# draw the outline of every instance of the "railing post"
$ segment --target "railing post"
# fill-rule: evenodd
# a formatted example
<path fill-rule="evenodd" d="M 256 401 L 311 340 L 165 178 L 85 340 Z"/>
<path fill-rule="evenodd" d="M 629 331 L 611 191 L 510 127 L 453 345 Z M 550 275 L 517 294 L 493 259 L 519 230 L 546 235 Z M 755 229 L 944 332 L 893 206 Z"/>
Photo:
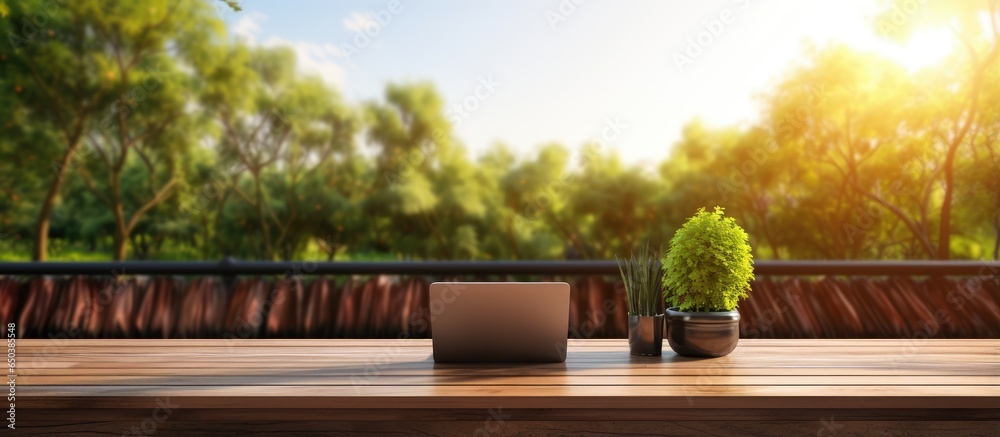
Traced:
<path fill-rule="evenodd" d="M 236 259 L 231 256 L 226 256 L 221 259 L 219 263 L 220 280 L 224 288 L 226 295 L 231 295 L 234 284 L 235 286 L 236 276 L 235 272 L 236 268 Z"/>

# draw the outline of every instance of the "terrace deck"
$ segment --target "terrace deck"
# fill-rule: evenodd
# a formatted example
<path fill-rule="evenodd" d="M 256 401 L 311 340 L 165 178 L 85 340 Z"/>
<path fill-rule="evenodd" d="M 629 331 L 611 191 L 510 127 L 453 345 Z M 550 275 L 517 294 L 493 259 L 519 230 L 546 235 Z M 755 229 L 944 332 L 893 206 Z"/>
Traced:
<path fill-rule="evenodd" d="M 566 363 L 519 365 L 443 365 L 432 362 L 430 340 L 18 340 L 16 422 L 19 431 L 51 435 L 80 433 L 216 435 L 324 431 L 343 435 L 371 433 L 449 435 L 579 435 L 583 433 L 669 435 L 797 434 L 820 435 L 886 434 L 931 435 L 995 435 L 1000 426 L 1000 340 L 806 340 L 744 339 L 730 356 L 714 359 L 692 359 L 674 355 L 665 345 L 663 357 L 631 357 L 625 340 L 571 340 Z"/>

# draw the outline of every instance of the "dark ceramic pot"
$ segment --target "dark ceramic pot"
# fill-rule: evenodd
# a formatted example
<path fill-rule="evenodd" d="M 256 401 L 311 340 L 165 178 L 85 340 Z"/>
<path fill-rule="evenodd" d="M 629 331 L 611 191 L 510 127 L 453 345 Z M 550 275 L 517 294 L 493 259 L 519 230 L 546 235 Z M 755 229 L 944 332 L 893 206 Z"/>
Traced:
<path fill-rule="evenodd" d="M 660 356 L 662 351 L 664 315 L 646 316 L 641 316 L 628 314 L 629 332 L 629 346 L 631 355 L 652 356 Z"/>
<path fill-rule="evenodd" d="M 667 336 L 669 345 L 675 352 L 683 356 L 698 357 L 719 357 L 727 355 L 735 349 L 739 338 L 739 325 L 740 315 L 737 310 L 725 312 L 685 312 L 679 311 L 675 308 L 667 308 L 666 315 L 668 326 L 668 332 Z"/>

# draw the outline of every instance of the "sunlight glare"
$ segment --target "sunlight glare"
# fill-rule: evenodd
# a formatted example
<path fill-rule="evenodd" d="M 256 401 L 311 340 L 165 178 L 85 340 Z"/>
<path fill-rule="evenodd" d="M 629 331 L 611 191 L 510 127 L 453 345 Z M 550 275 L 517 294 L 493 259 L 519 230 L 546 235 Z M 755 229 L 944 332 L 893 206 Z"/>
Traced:
<path fill-rule="evenodd" d="M 886 48 L 883 54 L 904 67 L 912 73 L 921 69 L 938 63 L 952 53 L 956 46 L 954 36 L 948 29 L 941 28 L 937 29 L 923 29 L 917 31 L 904 43 L 889 42 L 890 46 Z"/>

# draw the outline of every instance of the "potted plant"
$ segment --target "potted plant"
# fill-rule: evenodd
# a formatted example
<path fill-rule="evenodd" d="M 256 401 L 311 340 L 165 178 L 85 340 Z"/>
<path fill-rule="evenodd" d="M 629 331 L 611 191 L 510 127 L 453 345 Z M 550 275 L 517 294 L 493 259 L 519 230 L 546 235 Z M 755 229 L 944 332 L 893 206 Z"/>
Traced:
<path fill-rule="evenodd" d="M 723 208 L 717 206 L 713 212 L 707 212 L 702 208 L 677 231 L 671 240 L 668 252 L 663 260 L 664 270 L 663 278 L 664 296 L 667 304 L 668 342 L 671 348 L 680 355 L 698 357 L 717 357 L 727 355 L 736 347 L 739 337 L 739 314 L 737 306 L 739 300 L 747 297 L 753 276 L 753 259 L 748 234 L 730 217 L 726 217 Z"/>
<path fill-rule="evenodd" d="M 637 256 L 633 251 L 628 259 L 616 259 L 624 285 L 628 302 L 629 344 L 631 355 L 660 356 L 662 348 L 664 316 L 661 312 L 661 291 L 660 286 L 661 268 L 655 256 L 650 252 L 648 242 L 642 245 Z"/>

